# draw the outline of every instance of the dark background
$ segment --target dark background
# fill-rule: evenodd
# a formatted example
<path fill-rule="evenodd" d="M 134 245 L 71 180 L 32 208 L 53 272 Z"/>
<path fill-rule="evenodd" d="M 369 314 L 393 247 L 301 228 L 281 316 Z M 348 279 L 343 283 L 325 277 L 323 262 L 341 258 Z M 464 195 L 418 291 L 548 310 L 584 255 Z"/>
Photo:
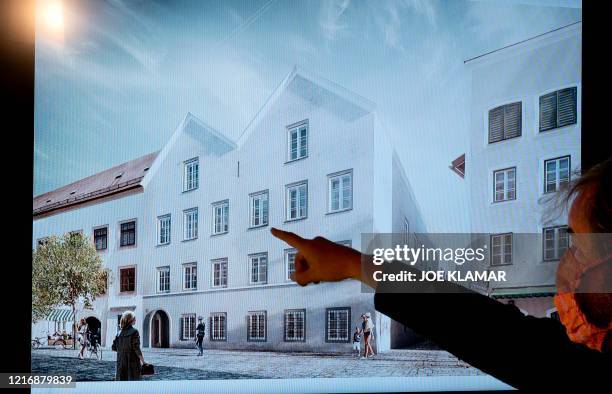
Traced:
<path fill-rule="evenodd" d="M 0 36 L 2 59 L 0 66 L 3 99 L 2 122 L 3 146 L 2 189 L 4 212 L 2 238 L 4 252 L 2 262 L 2 309 L 1 340 L 4 363 L 1 372 L 21 373 L 30 371 L 31 295 L 31 255 L 33 172 L 34 98 L 34 0 L 3 0 L 0 4 Z M 581 158 L 583 171 L 612 155 L 612 145 L 610 135 L 610 82 L 609 63 L 610 35 L 608 6 L 602 1 L 584 0 L 583 5 L 582 146 Z"/>

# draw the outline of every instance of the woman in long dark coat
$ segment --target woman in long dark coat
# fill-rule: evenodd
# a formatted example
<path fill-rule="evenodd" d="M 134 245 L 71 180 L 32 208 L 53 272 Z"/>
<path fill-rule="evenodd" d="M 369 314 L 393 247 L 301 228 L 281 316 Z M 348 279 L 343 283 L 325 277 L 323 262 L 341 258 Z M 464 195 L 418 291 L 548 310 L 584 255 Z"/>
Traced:
<path fill-rule="evenodd" d="M 116 380 L 141 380 L 141 365 L 145 363 L 140 347 L 140 338 L 138 330 L 133 327 L 135 323 L 135 314 L 131 311 L 127 311 L 122 314 L 120 321 L 120 326 L 121 330 L 113 342 L 112 346 L 112 350 L 117 352 Z"/>

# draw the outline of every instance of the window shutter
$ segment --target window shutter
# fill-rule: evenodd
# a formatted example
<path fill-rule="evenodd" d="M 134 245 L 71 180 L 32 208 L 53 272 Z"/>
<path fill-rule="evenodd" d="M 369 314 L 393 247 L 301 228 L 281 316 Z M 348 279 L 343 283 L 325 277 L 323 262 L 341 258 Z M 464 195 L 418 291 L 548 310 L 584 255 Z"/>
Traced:
<path fill-rule="evenodd" d="M 557 115 L 557 94 L 558 93 L 554 92 L 540 97 L 540 131 L 544 131 L 552 129 L 556 127 Z"/>
<path fill-rule="evenodd" d="M 522 106 L 520 102 L 509 104 L 504 106 L 504 139 L 508 139 L 520 136 L 521 134 L 521 110 Z"/>
<path fill-rule="evenodd" d="M 500 141 L 503 139 L 504 117 L 504 111 L 503 107 L 498 107 L 489 111 L 489 143 L 492 143 Z"/>
<path fill-rule="evenodd" d="M 183 330 L 184 322 L 184 317 L 181 317 L 180 322 L 180 338 L 181 340 L 185 339 L 184 336 L 184 328 Z"/>
<path fill-rule="evenodd" d="M 557 115 L 558 121 L 558 127 L 560 127 L 576 123 L 577 101 L 576 95 L 577 89 L 576 87 L 565 89 L 558 91 L 558 111 Z"/>

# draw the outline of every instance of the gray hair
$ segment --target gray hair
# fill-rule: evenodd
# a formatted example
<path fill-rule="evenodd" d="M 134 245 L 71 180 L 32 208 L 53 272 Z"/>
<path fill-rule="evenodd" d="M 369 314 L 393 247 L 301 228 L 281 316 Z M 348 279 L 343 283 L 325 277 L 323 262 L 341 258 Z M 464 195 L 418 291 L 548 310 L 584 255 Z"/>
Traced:
<path fill-rule="evenodd" d="M 126 311 L 121 315 L 120 324 L 120 328 L 123 329 L 127 328 L 133 325 L 135 321 L 136 317 L 133 311 Z"/>

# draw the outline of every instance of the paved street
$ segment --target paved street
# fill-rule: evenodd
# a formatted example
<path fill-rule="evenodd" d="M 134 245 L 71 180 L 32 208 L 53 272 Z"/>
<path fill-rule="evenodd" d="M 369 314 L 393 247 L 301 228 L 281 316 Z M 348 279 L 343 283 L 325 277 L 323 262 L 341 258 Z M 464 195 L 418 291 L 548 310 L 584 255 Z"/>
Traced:
<path fill-rule="evenodd" d="M 154 365 L 156 372 L 154 376 L 144 378 L 151 380 L 278 378 L 339 377 L 361 377 L 374 376 L 381 377 L 463 375 L 483 375 L 480 371 L 470 366 L 444 351 L 430 350 L 395 350 L 379 355 L 372 359 L 355 359 L 348 355 L 337 355 L 302 353 L 256 352 L 208 350 L 203 357 L 196 357 L 196 350 L 186 349 L 145 349 L 143 353 L 146 361 Z M 40 349 L 32 351 L 32 371 L 36 373 L 73 373 L 78 381 L 113 380 L 115 368 L 115 353 L 105 348 L 102 353 L 102 360 L 88 359 L 82 360 L 76 359 L 77 351 L 73 350 Z"/>

